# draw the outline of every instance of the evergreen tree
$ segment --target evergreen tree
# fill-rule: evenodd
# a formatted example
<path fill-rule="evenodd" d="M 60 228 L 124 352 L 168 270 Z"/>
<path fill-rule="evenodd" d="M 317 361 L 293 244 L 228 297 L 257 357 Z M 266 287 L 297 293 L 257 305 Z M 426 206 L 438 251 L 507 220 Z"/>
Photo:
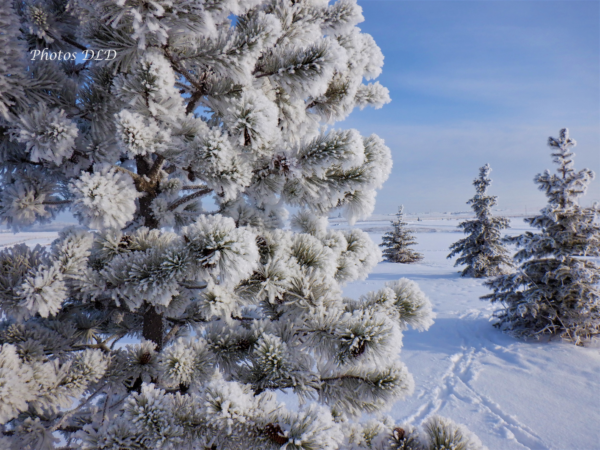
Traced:
<path fill-rule="evenodd" d="M 344 298 L 339 285 L 365 276 L 379 259 L 378 247 L 360 230 L 337 232 L 324 229 L 322 217 L 337 207 L 351 222 L 372 212 L 375 193 L 391 172 L 390 151 L 377 136 L 362 137 L 357 131 L 324 128 L 347 116 L 355 106 L 381 106 L 389 101 L 387 90 L 378 83 L 363 84 L 379 75 L 384 58 L 372 38 L 355 27 L 362 19 L 361 9 L 351 0 L 220 0 L 24 0 L 1 2 L 0 105 L 0 220 L 15 230 L 52 219 L 68 208 L 86 228 L 65 229 L 49 248 L 19 245 L 0 251 L 0 447 L 4 449 L 48 449 L 56 447 L 86 449 L 369 449 L 376 438 L 383 448 L 398 448 L 404 441 L 390 422 L 378 421 L 372 430 L 346 418 L 381 410 L 413 391 L 414 382 L 398 356 L 403 328 L 428 329 L 432 321 L 431 304 L 415 283 L 403 278 L 358 300 Z M 277 389 L 296 394 L 308 406 L 290 411 L 273 395 Z M 287 205 L 297 207 L 296 232 L 282 230 Z M 77 64 L 71 56 L 87 50 L 106 52 Z M 201 200 L 212 193 L 218 209 L 204 211 Z M 348 441 L 358 434 L 363 441 Z"/>
<path fill-rule="evenodd" d="M 383 254 L 384 259 L 391 262 L 402 263 L 411 263 L 419 261 L 423 259 L 423 255 L 407 247 L 417 244 L 412 232 L 407 227 L 407 223 L 403 221 L 403 206 L 400 206 L 397 215 L 397 219 L 392 222 L 393 230 L 384 234 L 380 246 L 384 247 Z"/>
<path fill-rule="evenodd" d="M 572 159 L 574 155 L 571 150 L 576 144 L 569 136 L 568 129 L 561 129 L 559 139 L 549 138 L 548 144 L 552 150 L 553 162 L 559 165 L 556 175 L 548 172 L 536 175 L 535 182 L 548 198 L 548 204 L 538 215 L 525 220 L 533 227 L 539 229 L 539 233 L 526 232 L 519 236 L 506 238 L 507 242 L 515 244 L 520 250 L 514 255 L 514 260 L 521 264 L 516 272 L 490 280 L 485 284 L 494 292 L 481 298 L 501 303 L 504 307 L 495 313 L 499 320 L 498 325 L 518 335 L 537 337 L 544 334 L 560 336 L 581 345 L 583 340 L 598 334 L 600 330 L 600 267 L 586 257 L 600 255 L 600 226 L 597 221 L 600 210 L 597 205 L 587 208 L 578 205 L 578 198 L 585 194 L 588 184 L 594 177 L 594 173 L 587 168 L 575 173 Z"/>
<path fill-rule="evenodd" d="M 468 201 L 476 215 L 476 219 L 463 221 L 458 225 L 468 236 L 456 242 L 450 246 L 451 253 L 447 257 L 451 258 L 458 254 L 462 255 L 455 261 L 455 266 L 462 265 L 468 266 L 462 271 L 462 276 L 467 276 L 478 278 L 500 275 L 508 267 L 512 266 L 508 253 L 502 244 L 501 231 L 509 227 L 509 219 L 502 217 L 493 217 L 491 209 L 496 203 L 496 196 L 485 195 L 492 181 L 489 177 L 491 167 L 487 164 L 479 169 L 480 175 L 473 182 L 476 192 L 475 196 Z"/>

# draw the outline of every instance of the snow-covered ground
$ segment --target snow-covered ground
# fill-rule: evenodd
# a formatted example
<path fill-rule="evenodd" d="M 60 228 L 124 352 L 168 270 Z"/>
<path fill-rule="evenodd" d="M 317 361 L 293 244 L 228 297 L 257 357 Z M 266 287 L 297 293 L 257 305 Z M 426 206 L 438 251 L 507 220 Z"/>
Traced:
<path fill-rule="evenodd" d="M 461 278 L 452 261 L 446 259 L 449 245 L 463 236 L 456 231 L 457 219 L 425 220 L 409 223 L 416 231 L 418 244 L 415 248 L 426 256 L 421 263 L 409 265 L 381 262 L 365 281 L 352 283 L 346 286 L 345 293 L 354 298 L 371 290 L 379 289 L 385 282 L 403 277 L 416 281 L 432 301 L 437 317 L 433 326 L 426 332 L 407 331 L 404 336 L 403 360 L 415 378 L 416 388 L 412 396 L 394 406 L 390 413 L 397 421 L 417 424 L 432 414 L 441 414 L 469 426 L 490 450 L 544 449 L 565 450 L 600 450 L 600 345 L 582 348 L 557 341 L 546 343 L 520 341 L 504 334 L 491 326 L 490 319 L 494 307 L 478 298 L 488 292 L 480 280 Z M 58 236 L 54 231 L 37 233 L 0 234 L 0 247 L 23 242 L 29 245 L 48 244 Z M 358 222 L 357 226 L 369 232 L 377 244 L 389 225 L 387 221 Z M 509 233 L 517 234 L 528 228 L 521 219 L 513 219 Z M 345 222 L 332 220 L 331 226 L 346 228 Z"/>
<path fill-rule="evenodd" d="M 11 233 L 5 232 L 7 233 L 0 233 L 0 249 L 17 244 L 25 243 L 32 247 L 36 246 L 37 244 L 44 245 L 48 245 L 58 237 L 58 232 L 31 232 Z"/>
<path fill-rule="evenodd" d="M 353 297 L 381 288 L 385 282 L 403 277 L 416 281 L 432 301 L 437 317 L 433 326 L 426 332 L 407 331 L 404 335 L 402 359 L 414 376 L 416 388 L 412 396 L 394 406 L 390 413 L 397 421 L 417 424 L 431 414 L 441 414 L 469 426 L 489 449 L 515 450 L 522 449 L 589 450 L 600 449 L 600 349 L 598 345 L 584 348 L 557 341 L 547 343 L 520 341 L 499 331 L 491 325 L 490 318 L 495 306 L 478 299 L 489 292 L 481 280 L 462 278 L 452 260 L 447 260 L 448 247 L 464 235 L 456 233 L 456 220 L 423 220 L 409 225 L 416 230 L 418 244 L 414 247 L 426 256 L 421 263 L 408 265 L 383 262 L 378 265 L 365 281 L 351 283 L 345 287 L 346 295 Z M 376 232 L 384 223 L 364 222 L 356 225 L 370 232 L 372 239 L 378 244 L 383 232 Z M 528 227 L 521 219 L 513 219 L 509 234 L 519 234 Z"/>

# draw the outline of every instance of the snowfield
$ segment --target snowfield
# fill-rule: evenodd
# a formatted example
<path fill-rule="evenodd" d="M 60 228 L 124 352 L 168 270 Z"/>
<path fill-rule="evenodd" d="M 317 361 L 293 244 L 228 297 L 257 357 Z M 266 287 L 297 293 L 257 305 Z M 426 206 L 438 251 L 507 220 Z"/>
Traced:
<path fill-rule="evenodd" d="M 2 249 L 13 245 L 25 243 L 34 248 L 37 244 L 44 245 L 48 245 L 58 237 L 58 232 L 32 232 L 10 233 L 6 232 L 4 233 L 0 233 L 0 249 Z"/>
<path fill-rule="evenodd" d="M 596 344 L 583 348 L 558 341 L 545 342 L 516 340 L 491 326 L 490 318 L 495 307 L 478 299 L 489 292 L 481 280 L 460 277 L 459 268 L 453 267 L 454 261 L 445 259 L 451 244 L 463 236 L 456 228 L 458 220 L 426 220 L 410 223 L 418 242 L 414 249 L 424 254 L 424 261 L 408 265 L 381 262 L 366 280 L 347 284 L 345 294 L 354 298 L 382 287 L 386 282 L 405 277 L 415 281 L 431 300 L 437 315 L 434 325 L 426 332 L 406 331 L 401 359 L 415 378 L 415 393 L 405 400 L 397 403 L 390 412 L 397 422 L 418 424 L 433 413 L 446 416 L 469 427 L 490 450 L 552 449 L 557 450 L 600 450 L 600 345 Z M 0 234 L 0 248 L 19 243 L 47 245 L 59 235 L 55 232 Z M 374 242 L 380 243 L 382 234 L 390 227 L 387 221 L 358 222 L 357 226 L 369 232 Z M 520 219 L 512 219 L 509 234 L 519 234 L 528 227 Z M 331 225 L 336 228 L 347 228 L 346 222 L 332 220 Z M 291 397 L 283 395 L 290 404 Z"/>
<path fill-rule="evenodd" d="M 425 220 L 410 223 L 418 243 L 414 248 L 425 255 L 423 261 L 413 264 L 380 263 L 365 281 L 351 283 L 344 288 L 345 295 L 355 297 L 383 287 L 385 282 L 405 277 L 415 281 L 431 300 L 437 317 L 433 326 L 426 332 L 405 331 L 401 358 L 414 377 L 416 388 L 412 396 L 396 404 L 390 413 L 397 422 L 418 424 L 431 414 L 446 416 L 469 427 L 489 449 L 515 450 L 529 449 L 582 450 L 600 449 L 600 344 L 583 348 L 559 341 L 546 342 L 517 340 L 492 327 L 490 319 L 495 306 L 478 298 L 490 292 L 480 279 L 462 278 L 453 260 L 447 260 L 448 247 L 464 235 L 455 231 L 459 220 Z M 375 243 L 381 242 L 383 222 L 365 222 L 356 224 L 369 232 Z M 509 234 L 519 234 L 529 227 L 521 219 L 512 219 Z"/>

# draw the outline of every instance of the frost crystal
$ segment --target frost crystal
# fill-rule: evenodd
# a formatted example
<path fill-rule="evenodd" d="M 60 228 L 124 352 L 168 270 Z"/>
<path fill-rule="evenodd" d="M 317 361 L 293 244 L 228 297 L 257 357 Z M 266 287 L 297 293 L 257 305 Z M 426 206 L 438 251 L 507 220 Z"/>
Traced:
<path fill-rule="evenodd" d="M 54 315 L 59 311 L 63 301 L 65 300 L 67 292 L 63 279 L 62 274 L 57 267 L 53 265 L 49 268 L 43 267 L 37 270 L 26 278 L 16 293 L 22 299 L 21 302 L 30 312 L 33 317 L 36 313 L 43 317 L 47 317 L 50 315 Z"/>
<path fill-rule="evenodd" d="M 129 221 L 133 219 L 136 209 L 135 200 L 141 196 L 136 190 L 131 177 L 114 170 L 93 173 L 83 173 L 79 179 L 72 182 L 69 187 L 70 191 L 73 196 L 73 204 L 72 209 L 76 216 L 87 226 L 98 229 L 111 228 L 121 229 Z"/>
<path fill-rule="evenodd" d="M 78 134 L 77 126 L 67 118 L 64 111 L 55 109 L 48 110 L 43 103 L 39 108 L 34 109 L 30 114 L 21 114 L 17 127 L 12 133 L 17 142 L 24 143 L 29 154 L 29 158 L 33 162 L 47 161 L 52 162 L 57 166 L 61 164 L 63 160 L 71 157 L 74 149 L 75 140 Z"/>
<path fill-rule="evenodd" d="M 120 142 L 124 150 L 132 157 L 139 155 L 143 156 L 147 154 L 156 152 L 164 149 L 164 144 L 168 139 L 168 134 L 160 130 L 155 121 L 151 119 L 146 119 L 139 114 L 125 110 L 117 115 L 117 128 Z"/>
<path fill-rule="evenodd" d="M 33 390 L 33 371 L 28 366 L 23 365 L 17 354 L 15 345 L 5 344 L 0 347 L 0 422 L 4 423 L 16 417 L 21 412 L 26 410 L 28 406 L 28 402 L 32 401 L 35 397 Z"/>

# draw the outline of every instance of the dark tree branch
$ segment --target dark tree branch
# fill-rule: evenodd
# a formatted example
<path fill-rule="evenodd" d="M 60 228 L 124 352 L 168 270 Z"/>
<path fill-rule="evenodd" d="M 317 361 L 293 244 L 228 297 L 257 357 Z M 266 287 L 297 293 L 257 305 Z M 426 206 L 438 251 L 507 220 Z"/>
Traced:
<path fill-rule="evenodd" d="M 201 285 L 194 285 L 183 283 L 181 283 L 181 286 L 189 290 L 202 290 L 206 288 L 207 286 L 207 284 L 206 283 Z"/>
<path fill-rule="evenodd" d="M 189 99 L 188 103 L 186 107 L 186 113 L 188 114 L 192 113 L 195 109 L 198 101 L 201 99 L 204 94 L 204 90 L 195 90 Z"/>
<path fill-rule="evenodd" d="M 114 166 L 116 170 L 120 172 L 125 173 L 131 176 L 136 184 L 140 179 L 141 177 L 133 172 L 130 171 L 120 166 Z"/>
<path fill-rule="evenodd" d="M 68 426 L 60 428 L 66 420 L 68 418 L 81 409 L 91 402 L 90 401 L 103 391 L 104 388 L 106 388 L 106 384 L 104 384 L 93 393 L 84 401 L 82 402 L 74 409 L 65 413 L 62 417 L 52 429 L 52 431 L 65 431 L 72 432 L 77 431 L 82 428 L 76 427 L 70 427 Z M 75 431 L 69 431 L 68 428 L 75 428 Z"/>
<path fill-rule="evenodd" d="M 343 375 L 336 377 L 323 378 L 322 377 L 321 382 L 327 383 L 337 381 L 348 379 L 352 379 L 362 381 L 364 381 L 362 382 L 368 381 L 363 378 L 358 376 Z"/>
<path fill-rule="evenodd" d="M 177 324 L 175 324 L 167 334 L 164 339 L 164 342 L 167 343 L 174 337 L 181 327 L 181 325 Z"/>
<path fill-rule="evenodd" d="M 86 51 L 88 50 L 88 48 L 81 44 L 65 36 L 62 36 L 61 39 L 65 42 L 79 49 L 79 50 Z"/>
<path fill-rule="evenodd" d="M 252 141 L 252 140 L 249 133 L 247 128 L 245 128 L 244 131 L 244 146 L 248 146 L 251 145 Z"/>
<path fill-rule="evenodd" d="M 184 191 L 189 190 L 207 189 L 209 188 L 205 185 L 189 185 L 181 188 L 180 190 Z"/>
<path fill-rule="evenodd" d="M 72 201 L 70 200 L 62 200 L 58 201 L 45 201 L 40 204 L 47 205 L 60 205 L 72 203 Z"/>
<path fill-rule="evenodd" d="M 206 81 L 208 76 L 208 72 L 204 72 L 199 80 L 193 79 L 187 69 L 180 64 L 181 60 L 176 60 L 170 51 L 168 45 L 164 45 L 163 48 L 165 55 L 175 70 L 177 72 L 187 80 L 195 89 L 190 98 L 186 107 L 186 113 L 189 114 L 193 112 L 198 102 L 206 93 Z"/>
<path fill-rule="evenodd" d="M 16 162 L 26 164 L 30 164 L 36 166 L 43 166 L 43 163 L 39 162 L 34 162 L 29 160 L 23 159 L 22 158 L 17 161 L 14 162 Z M 9 161 L 12 162 L 14 161 Z"/>
<path fill-rule="evenodd" d="M 202 197 L 203 196 L 213 191 L 209 188 L 205 188 L 205 189 L 198 190 L 198 191 L 194 193 L 184 197 L 172 203 L 168 206 L 168 211 L 173 211 L 178 207 L 196 198 Z"/>
<path fill-rule="evenodd" d="M 165 161 L 165 158 L 161 155 L 157 155 L 157 157 L 149 171 L 148 176 L 149 177 L 151 181 L 157 181 Z"/>

